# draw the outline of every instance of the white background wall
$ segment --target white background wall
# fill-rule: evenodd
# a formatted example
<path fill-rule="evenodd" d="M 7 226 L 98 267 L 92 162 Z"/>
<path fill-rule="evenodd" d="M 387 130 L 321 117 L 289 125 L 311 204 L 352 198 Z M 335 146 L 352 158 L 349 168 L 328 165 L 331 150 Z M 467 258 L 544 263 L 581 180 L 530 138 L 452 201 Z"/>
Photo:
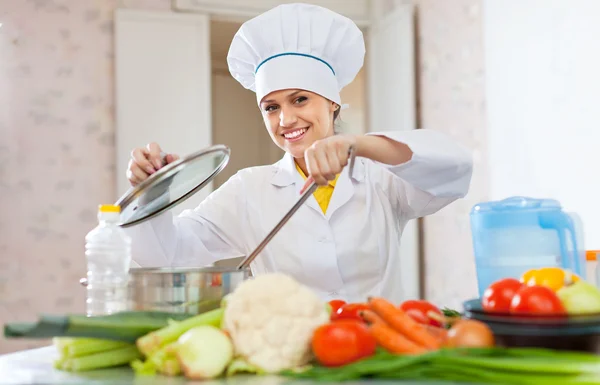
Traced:
<path fill-rule="evenodd" d="M 600 145 L 600 113 L 598 93 L 600 89 L 600 52 L 598 40 L 600 33 L 600 0 L 522 0 L 518 1 L 486 0 L 484 4 L 484 33 L 489 171 L 490 199 L 500 199 L 512 195 L 555 198 L 568 210 L 577 212 L 583 219 L 586 249 L 600 249 L 600 171 L 597 153 Z"/>

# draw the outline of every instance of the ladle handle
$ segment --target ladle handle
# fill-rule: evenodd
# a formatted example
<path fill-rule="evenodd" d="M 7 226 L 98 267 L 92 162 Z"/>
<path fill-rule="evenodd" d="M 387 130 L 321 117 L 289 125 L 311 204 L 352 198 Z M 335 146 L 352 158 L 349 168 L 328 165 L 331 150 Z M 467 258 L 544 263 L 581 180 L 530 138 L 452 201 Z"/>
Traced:
<path fill-rule="evenodd" d="M 237 266 L 239 270 L 247 268 L 264 248 L 279 231 L 302 205 L 314 192 L 318 186 L 313 180 L 308 188 L 300 198 L 284 217 L 280 221 L 271 231 L 266 237 L 252 253 Z"/>
<path fill-rule="evenodd" d="M 250 264 L 266 246 L 271 240 L 302 205 L 314 192 L 318 186 L 311 177 L 311 182 L 309 186 L 301 196 L 300 198 L 288 212 L 272 230 L 253 252 L 240 263 L 237 268 L 239 270 L 247 268 Z M 355 160 L 355 150 L 352 145 L 349 150 L 350 163 L 349 168 L 349 176 L 352 176 Z"/>

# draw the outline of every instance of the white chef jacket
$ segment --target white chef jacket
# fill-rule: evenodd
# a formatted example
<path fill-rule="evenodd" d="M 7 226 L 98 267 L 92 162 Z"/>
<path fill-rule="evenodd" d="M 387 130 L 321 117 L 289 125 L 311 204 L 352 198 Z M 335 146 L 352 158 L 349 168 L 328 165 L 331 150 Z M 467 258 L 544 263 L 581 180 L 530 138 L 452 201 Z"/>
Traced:
<path fill-rule="evenodd" d="M 348 166 L 341 172 L 325 215 L 312 195 L 250 265 L 253 275 L 271 272 L 284 272 L 316 291 L 324 300 L 340 298 L 350 301 L 363 301 L 370 295 L 382 296 L 397 303 L 403 299 L 399 272 L 402 267 L 402 256 L 399 251 L 402 233 L 408 220 L 434 213 L 467 193 L 472 175 L 472 158 L 469 151 L 442 133 L 427 129 L 407 131 L 373 133 L 407 144 L 413 152 L 412 160 L 400 165 L 390 166 L 364 158 L 356 158 L 353 176 L 348 176 Z M 305 182 L 297 170 L 292 157 L 287 153 L 280 161 L 272 165 L 253 167 L 240 170 L 194 209 L 185 211 L 176 218 L 169 212 L 127 229 L 133 240 L 133 259 L 141 266 L 159 266 L 196 267 L 210 264 L 220 259 L 249 255 L 300 197 L 299 192 Z"/>

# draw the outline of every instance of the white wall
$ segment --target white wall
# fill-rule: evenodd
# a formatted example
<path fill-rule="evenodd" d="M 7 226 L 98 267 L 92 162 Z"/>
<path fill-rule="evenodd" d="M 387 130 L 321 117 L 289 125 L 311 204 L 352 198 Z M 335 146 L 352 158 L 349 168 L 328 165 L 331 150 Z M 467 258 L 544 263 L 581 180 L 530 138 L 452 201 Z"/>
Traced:
<path fill-rule="evenodd" d="M 600 109 L 598 105 L 598 91 L 600 87 L 600 53 L 598 42 L 600 34 L 600 0 L 524 0 L 518 1 L 484 0 L 485 71 L 490 181 L 490 199 L 499 199 L 511 195 L 525 195 L 558 199 L 566 209 L 578 212 L 584 223 L 586 249 L 600 249 L 600 182 L 597 152 L 600 141 Z"/>

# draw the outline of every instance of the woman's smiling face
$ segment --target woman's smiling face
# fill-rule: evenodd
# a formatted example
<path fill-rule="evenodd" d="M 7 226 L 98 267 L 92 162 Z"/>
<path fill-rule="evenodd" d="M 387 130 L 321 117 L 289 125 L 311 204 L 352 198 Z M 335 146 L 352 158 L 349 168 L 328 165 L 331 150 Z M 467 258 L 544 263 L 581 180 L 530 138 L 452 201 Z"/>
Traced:
<path fill-rule="evenodd" d="M 260 104 L 261 111 L 267 128 L 272 139 L 278 147 L 289 153 L 295 158 L 302 158 L 306 149 L 316 141 L 334 135 L 333 115 L 337 108 L 337 104 L 317 94 L 308 91 L 297 89 L 287 89 L 273 92 L 264 97 Z"/>

